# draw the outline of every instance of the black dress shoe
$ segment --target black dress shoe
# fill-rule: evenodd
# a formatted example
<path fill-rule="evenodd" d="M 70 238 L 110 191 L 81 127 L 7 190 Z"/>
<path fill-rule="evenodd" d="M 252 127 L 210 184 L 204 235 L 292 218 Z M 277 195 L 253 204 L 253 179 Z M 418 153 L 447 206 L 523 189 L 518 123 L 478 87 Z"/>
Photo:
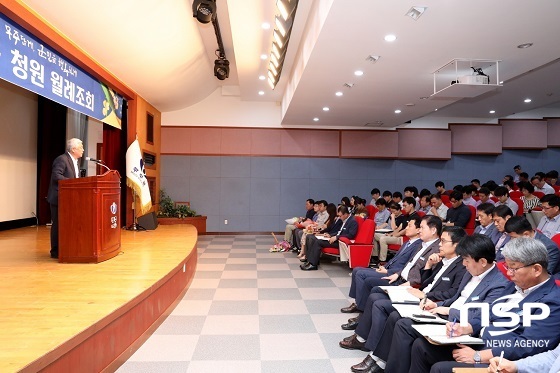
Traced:
<path fill-rule="evenodd" d="M 380 368 L 369 354 L 368 354 L 364 360 L 362 362 L 351 367 L 352 372 L 359 373 L 364 373 L 383 372 L 383 369 Z"/>
<path fill-rule="evenodd" d="M 355 330 L 357 328 L 358 324 L 358 322 L 357 321 L 353 321 L 345 324 L 342 324 L 341 327 L 344 330 Z"/>
<path fill-rule="evenodd" d="M 343 340 L 339 342 L 340 347 L 347 349 L 356 350 L 369 351 L 365 346 L 365 342 L 362 342 L 358 341 L 357 336 L 355 333 L 349 340 L 343 339 Z"/>
<path fill-rule="evenodd" d="M 356 304 L 354 303 L 353 302 L 350 306 L 342 308 L 341 309 L 340 311 L 343 313 L 353 313 L 358 312 L 358 309 Z"/>
<path fill-rule="evenodd" d="M 353 318 L 348 319 L 348 323 L 354 322 L 358 322 L 361 315 L 360 313 L 359 315 Z"/>
<path fill-rule="evenodd" d="M 347 337 L 343 338 L 343 341 L 348 341 L 352 339 L 356 334 L 355 333 Z"/>
<path fill-rule="evenodd" d="M 314 270 L 318 270 L 318 266 L 316 266 L 310 263 L 308 263 L 304 266 L 300 266 L 301 269 L 307 271 Z"/>
<path fill-rule="evenodd" d="M 51 251 L 50 253 L 50 257 L 56 259 L 58 259 L 58 251 Z"/>

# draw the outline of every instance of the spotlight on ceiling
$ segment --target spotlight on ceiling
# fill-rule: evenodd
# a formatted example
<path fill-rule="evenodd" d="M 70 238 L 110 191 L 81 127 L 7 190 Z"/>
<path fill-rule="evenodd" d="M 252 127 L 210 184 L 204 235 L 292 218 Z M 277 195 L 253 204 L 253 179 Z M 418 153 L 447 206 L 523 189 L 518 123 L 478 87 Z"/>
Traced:
<path fill-rule="evenodd" d="M 229 61 L 226 59 L 217 59 L 216 61 L 215 59 L 214 70 L 214 74 L 217 78 L 219 80 L 225 80 L 229 75 Z"/>
<path fill-rule="evenodd" d="M 193 13 L 193 17 L 197 18 L 200 23 L 206 24 L 210 22 L 216 18 L 216 4 L 215 0 L 194 0 L 192 5 Z"/>

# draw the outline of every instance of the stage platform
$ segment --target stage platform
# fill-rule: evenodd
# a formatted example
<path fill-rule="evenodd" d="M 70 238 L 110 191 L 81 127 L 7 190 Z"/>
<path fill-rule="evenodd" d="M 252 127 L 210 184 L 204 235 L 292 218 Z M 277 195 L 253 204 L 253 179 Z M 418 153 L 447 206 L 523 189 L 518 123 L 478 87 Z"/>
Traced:
<path fill-rule="evenodd" d="M 62 264 L 49 256 L 50 242 L 50 228 L 44 226 L 23 228 L 0 232 L 0 372 L 35 372 L 39 371 L 66 372 L 96 372 L 113 369 L 120 365 L 163 319 L 177 299 L 188 287 L 196 269 L 197 257 L 196 247 L 197 237 L 196 229 L 190 225 L 159 226 L 156 230 L 142 232 L 122 231 L 122 253 L 113 259 L 97 264 Z"/>

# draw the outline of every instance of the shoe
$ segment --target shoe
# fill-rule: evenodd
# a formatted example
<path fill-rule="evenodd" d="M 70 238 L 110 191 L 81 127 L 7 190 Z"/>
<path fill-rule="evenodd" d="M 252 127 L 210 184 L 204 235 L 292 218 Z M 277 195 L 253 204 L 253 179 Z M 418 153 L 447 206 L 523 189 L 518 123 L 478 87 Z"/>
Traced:
<path fill-rule="evenodd" d="M 360 363 L 352 366 L 351 368 L 352 372 L 359 373 L 374 373 L 383 372 L 384 370 L 380 368 L 369 354 L 368 354 L 364 360 Z"/>
<path fill-rule="evenodd" d="M 350 340 L 343 340 L 339 342 L 340 347 L 347 349 L 356 350 L 360 350 L 368 352 L 370 351 L 365 347 L 365 342 L 360 342 L 357 340 L 357 336 L 355 333 Z"/>
<path fill-rule="evenodd" d="M 343 330 L 354 330 L 356 329 L 358 325 L 358 321 L 349 321 L 348 323 L 340 325 Z"/>
<path fill-rule="evenodd" d="M 304 255 L 304 257 L 302 257 L 299 259 L 300 261 L 305 263 L 306 261 L 307 263 L 307 259 Z"/>
<path fill-rule="evenodd" d="M 361 314 L 358 315 L 358 316 L 348 319 L 348 323 L 354 322 L 358 322 Z"/>
<path fill-rule="evenodd" d="M 343 338 L 343 341 L 348 341 L 355 337 L 356 335 L 355 333 L 347 337 Z"/>
<path fill-rule="evenodd" d="M 303 270 L 307 271 L 314 270 L 318 270 L 318 266 L 316 266 L 310 263 L 305 264 L 307 265 L 302 265 L 299 267 Z"/>
<path fill-rule="evenodd" d="M 350 306 L 342 308 L 340 311 L 343 313 L 353 313 L 358 312 L 358 309 L 356 304 L 354 303 L 353 302 Z"/>
<path fill-rule="evenodd" d="M 56 259 L 58 259 L 58 251 L 51 251 L 50 253 L 50 257 Z"/>

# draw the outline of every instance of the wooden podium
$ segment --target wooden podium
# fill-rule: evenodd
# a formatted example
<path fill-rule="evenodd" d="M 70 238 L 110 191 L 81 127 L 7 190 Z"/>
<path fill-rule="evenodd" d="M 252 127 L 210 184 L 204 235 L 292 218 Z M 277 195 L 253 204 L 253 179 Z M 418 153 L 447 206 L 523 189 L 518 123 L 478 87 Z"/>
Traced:
<path fill-rule="evenodd" d="M 114 170 L 98 176 L 63 180 L 59 181 L 59 263 L 98 263 L 109 259 L 119 254 L 121 245 L 120 208 L 120 174 Z"/>

